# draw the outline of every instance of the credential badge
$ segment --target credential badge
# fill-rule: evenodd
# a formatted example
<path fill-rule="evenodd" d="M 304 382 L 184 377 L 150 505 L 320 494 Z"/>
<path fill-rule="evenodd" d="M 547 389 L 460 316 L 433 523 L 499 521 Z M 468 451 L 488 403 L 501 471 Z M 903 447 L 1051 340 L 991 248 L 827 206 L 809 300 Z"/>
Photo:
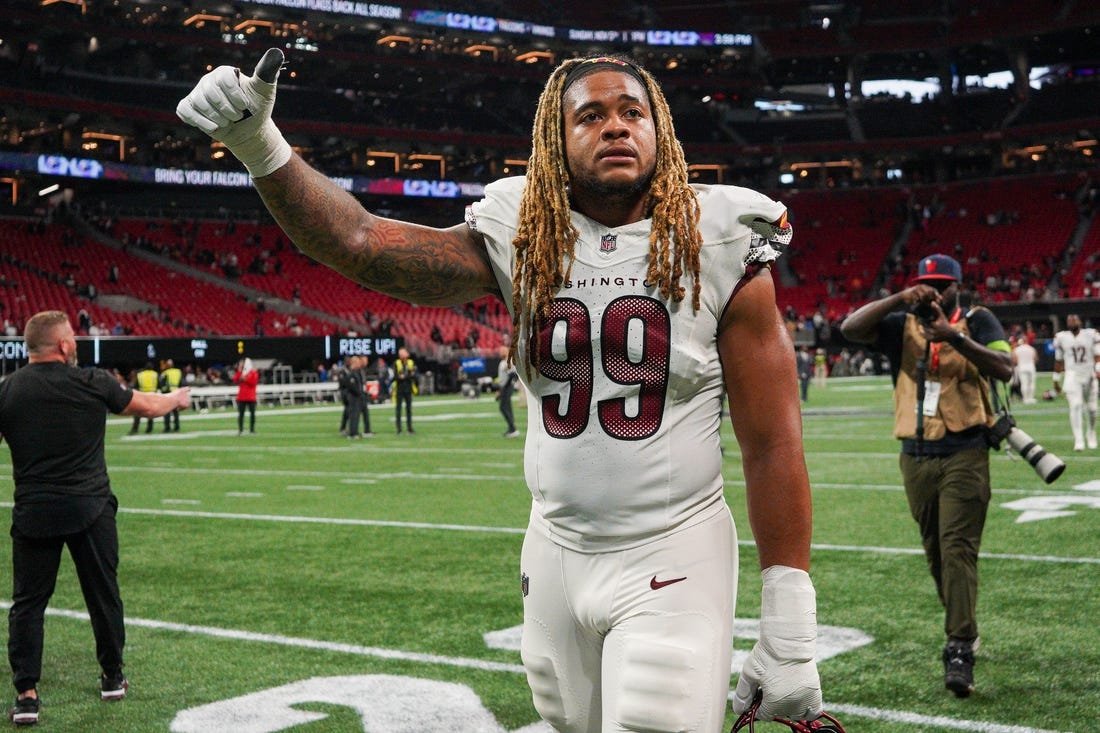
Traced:
<path fill-rule="evenodd" d="M 600 251 L 604 253 L 609 253 L 614 252 L 617 248 L 617 234 L 612 234 L 608 233 L 601 236 L 600 245 Z"/>

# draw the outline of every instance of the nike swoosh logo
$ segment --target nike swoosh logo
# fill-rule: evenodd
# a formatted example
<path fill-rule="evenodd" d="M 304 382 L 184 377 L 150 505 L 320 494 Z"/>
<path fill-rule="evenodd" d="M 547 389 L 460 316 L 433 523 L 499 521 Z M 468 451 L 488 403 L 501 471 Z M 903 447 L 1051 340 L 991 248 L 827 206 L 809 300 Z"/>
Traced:
<path fill-rule="evenodd" d="M 650 581 L 650 586 L 652 590 L 657 590 L 667 586 L 673 584 L 686 580 L 687 576 L 661 581 L 658 580 L 655 574 Z"/>

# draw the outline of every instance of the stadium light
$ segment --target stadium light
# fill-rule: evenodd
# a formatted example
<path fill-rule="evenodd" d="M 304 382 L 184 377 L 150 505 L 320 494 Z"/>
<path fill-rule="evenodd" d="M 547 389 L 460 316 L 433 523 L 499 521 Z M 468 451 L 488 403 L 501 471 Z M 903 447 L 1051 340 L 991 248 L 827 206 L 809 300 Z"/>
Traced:
<path fill-rule="evenodd" d="M 41 6 L 44 7 L 49 6 L 61 2 L 75 5 L 81 8 L 81 13 L 85 14 L 87 11 L 85 0 L 41 0 Z"/>
<path fill-rule="evenodd" d="M 392 162 L 393 172 L 398 173 L 400 169 L 400 157 L 398 153 L 386 151 L 375 151 L 367 150 L 367 165 L 372 166 L 376 164 L 375 158 L 381 158 L 386 159 Z"/>
<path fill-rule="evenodd" d="M 216 22 L 220 23 L 225 20 L 222 16 L 205 13 L 197 13 L 184 20 L 183 25 L 186 26 L 194 24 L 195 28 L 200 28 L 204 27 L 206 21 Z"/>
<path fill-rule="evenodd" d="M 482 44 L 473 44 L 464 49 L 465 53 L 479 58 L 484 53 L 490 53 L 495 61 L 498 59 L 498 54 L 499 50 L 494 46 Z"/>
<path fill-rule="evenodd" d="M 423 165 L 420 161 L 429 160 L 438 162 L 439 170 L 439 179 L 446 179 L 446 163 L 443 155 L 431 154 L 409 154 L 406 161 L 416 161 L 412 167 L 417 169 Z"/>
<path fill-rule="evenodd" d="M 119 151 L 119 161 L 124 163 L 126 148 L 126 137 L 121 135 L 97 132 L 83 132 L 82 139 L 86 141 L 105 140 L 117 142 Z M 86 149 L 94 149 L 94 142 L 90 144 L 86 142 L 83 147 Z"/>
<path fill-rule="evenodd" d="M 538 63 L 539 61 L 544 60 L 552 64 L 554 60 L 554 54 L 547 51 L 529 51 L 516 56 L 515 61 L 528 64 Z"/>
<path fill-rule="evenodd" d="M 376 41 L 376 45 L 386 45 L 391 48 L 395 48 L 400 43 L 412 45 L 412 37 L 391 34 L 384 36 Z"/>
<path fill-rule="evenodd" d="M 18 179 L 5 177 L 6 178 L 0 178 L 0 184 L 8 184 L 11 188 L 11 202 L 14 207 L 17 203 L 18 199 Z"/>

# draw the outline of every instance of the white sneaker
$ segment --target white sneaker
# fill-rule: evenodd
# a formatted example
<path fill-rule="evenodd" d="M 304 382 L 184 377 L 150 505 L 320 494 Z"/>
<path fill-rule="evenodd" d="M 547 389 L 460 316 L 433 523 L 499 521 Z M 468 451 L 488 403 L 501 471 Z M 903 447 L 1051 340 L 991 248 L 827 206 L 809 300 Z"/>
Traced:
<path fill-rule="evenodd" d="M 1089 432 L 1086 437 L 1086 444 L 1088 449 L 1096 449 L 1098 446 L 1097 436 L 1095 432 Z"/>
<path fill-rule="evenodd" d="M 1073 449 L 1075 452 L 1080 451 L 1084 451 L 1085 447 L 1083 442 L 1078 441 L 1074 443 Z"/>

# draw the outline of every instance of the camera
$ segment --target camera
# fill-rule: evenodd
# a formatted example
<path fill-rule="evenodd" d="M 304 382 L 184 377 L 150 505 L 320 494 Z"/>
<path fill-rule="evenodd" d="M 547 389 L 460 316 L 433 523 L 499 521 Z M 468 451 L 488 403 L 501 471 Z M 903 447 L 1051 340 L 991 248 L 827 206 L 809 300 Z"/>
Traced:
<path fill-rule="evenodd" d="M 1048 452 L 1030 436 L 1021 430 L 1013 427 L 1007 438 L 1010 447 L 1014 450 L 1031 465 L 1039 477 L 1049 484 L 1061 476 L 1066 467 L 1065 463 L 1056 456 Z"/>
<path fill-rule="evenodd" d="M 1002 441 L 1007 440 L 1009 447 L 1015 451 L 1032 466 L 1038 476 L 1049 484 L 1060 478 L 1066 467 L 1065 463 L 1056 456 L 1048 452 L 1029 435 L 1017 427 L 1014 419 L 1011 415 L 1003 414 L 988 431 L 988 442 L 993 448 L 998 449 Z"/>
<path fill-rule="evenodd" d="M 932 306 L 930 302 L 923 301 L 919 301 L 910 307 L 909 312 L 915 315 L 918 319 L 924 323 L 929 324 L 935 321 L 938 315 L 936 311 Z"/>

